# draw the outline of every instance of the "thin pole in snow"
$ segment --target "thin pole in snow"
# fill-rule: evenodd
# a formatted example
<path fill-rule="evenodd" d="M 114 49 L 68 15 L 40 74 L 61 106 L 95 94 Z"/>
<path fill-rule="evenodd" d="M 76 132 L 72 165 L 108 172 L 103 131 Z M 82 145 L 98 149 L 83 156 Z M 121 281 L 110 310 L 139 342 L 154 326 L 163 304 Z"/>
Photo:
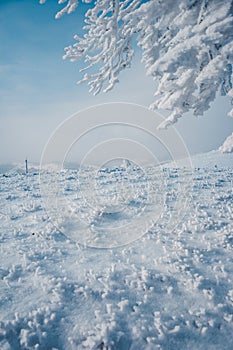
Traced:
<path fill-rule="evenodd" d="M 25 162 L 25 173 L 28 174 L 28 161 L 26 157 Z"/>

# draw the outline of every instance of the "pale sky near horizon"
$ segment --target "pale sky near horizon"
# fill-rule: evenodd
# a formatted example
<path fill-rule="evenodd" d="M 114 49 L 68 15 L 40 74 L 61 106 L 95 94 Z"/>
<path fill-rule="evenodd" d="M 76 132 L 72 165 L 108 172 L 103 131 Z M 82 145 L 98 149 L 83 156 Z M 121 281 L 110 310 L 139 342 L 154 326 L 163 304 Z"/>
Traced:
<path fill-rule="evenodd" d="M 153 102 L 153 94 L 155 90 L 155 85 L 151 78 L 146 77 L 144 68 L 140 61 L 140 51 L 136 53 L 132 68 L 121 73 L 120 82 L 113 91 L 107 94 L 101 94 L 95 97 L 88 93 L 87 85 L 75 85 L 80 77 L 79 69 L 83 65 L 62 60 L 63 48 L 74 42 L 73 35 L 82 33 L 83 19 L 87 5 L 81 5 L 74 14 L 64 16 L 58 20 L 54 20 L 55 12 L 61 8 L 56 1 L 47 1 L 44 5 L 40 5 L 38 0 L 1 0 L 0 5 L 0 114 L 1 125 L 0 146 L 0 163 L 21 162 L 27 157 L 32 161 L 40 161 L 42 151 L 50 135 L 59 124 L 78 111 L 100 103 L 113 102 L 126 102 L 135 103 L 146 106 Z M 226 98 L 218 97 L 203 117 L 197 118 L 188 113 L 175 125 L 184 140 L 191 154 L 210 151 L 219 147 L 228 135 L 233 132 L 233 119 L 227 116 L 227 112 L 231 109 L 230 101 Z"/>

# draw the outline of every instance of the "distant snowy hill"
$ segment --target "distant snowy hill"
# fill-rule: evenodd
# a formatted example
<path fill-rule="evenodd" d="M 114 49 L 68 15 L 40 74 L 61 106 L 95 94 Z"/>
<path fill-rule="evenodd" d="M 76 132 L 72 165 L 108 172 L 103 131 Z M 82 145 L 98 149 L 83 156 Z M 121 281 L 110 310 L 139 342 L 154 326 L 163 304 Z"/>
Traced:
<path fill-rule="evenodd" d="M 105 169 L 96 175 L 93 183 L 92 169 L 85 169 L 80 180 L 75 169 L 64 170 L 61 174 L 45 171 L 39 176 L 38 168 L 31 169 L 27 177 L 23 167 L 1 168 L 0 181 L 0 241 L 1 245 L 0 266 L 0 349 L 74 350 L 79 349 L 111 350 L 137 350 L 172 349 L 187 350 L 208 349 L 231 350 L 233 342 L 233 193 L 232 185 L 233 173 L 233 155 L 216 151 L 192 157 L 193 169 L 179 168 L 166 164 L 160 169 L 151 167 L 144 173 L 129 164 L 126 168 Z M 51 192 L 55 183 L 59 183 L 54 201 L 49 209 L 44 207 L 45 203 L 39 181 Z M 111 245 L 111 239 L 122 246 L 95 248 L 99 243 Z M 144 230 L 139 238 L 134 240 L 137 229 Z M 85 242 L 92 242 L 92 247 L 85 246 Z"/>
<path fill-rule="evenodd" d="M 209 168 L 217 166 L 221 168 L 232 168 L 233 166 L 233 154 L 222 153 L 219 151 L 213 151 L 203 154 L 199 154 L 192 157 L 192 163 L 194 167 L 209 167 Z"/>

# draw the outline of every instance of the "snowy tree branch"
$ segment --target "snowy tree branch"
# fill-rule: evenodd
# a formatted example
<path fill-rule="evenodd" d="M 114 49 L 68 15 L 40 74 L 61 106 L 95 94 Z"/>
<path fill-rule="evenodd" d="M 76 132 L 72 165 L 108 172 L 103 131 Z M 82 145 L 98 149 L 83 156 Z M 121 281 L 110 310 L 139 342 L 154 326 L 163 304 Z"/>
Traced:
<path fill-rule="evenodd" d="M 135 39 L 142 52 L 142 61 L 145 65 L 148 75 L 159 82 L 154 101 L 150 107 L 154 109 L 163 109 L 170 110 L 171 114 L 160 127 L 164 128 L 174 123 L 186 112 L 193 111 L 194 115 L 202 115 L 210 107 L 210 103 L 215 99 L 218 92 L 222 95 L 229 95 L 232 99 L 233 29 L 233 0 L 162 0 L 150 0 L 146 2 L 142 0 L 97 0 L 86 13 L 83 37 L 75 36 L 76 43 L 65 48 L 64 58 L 73 61 L 84 59 L 87 65 L 83 70 L 84 74 L 80 82 L 87 82 L 90 92 L 97 94 L 102 90 L 106 92 L 112 89 L 118 81 L 119 73 L 126 68 L 130 67 L 134 53 L 133 43 Z M 65 7 L 57 13 L 56 18 L 60 18 L 63 14 L 73 12 L 78 4 L 78 0 L 58 0 L 59 4 L 65 3 Z M 233 116 L 233 108 L 228 115 Z M 42 4 L 46 0 L 40 0 Z M 87 0 L 83 2 L 92 2 Z"/>

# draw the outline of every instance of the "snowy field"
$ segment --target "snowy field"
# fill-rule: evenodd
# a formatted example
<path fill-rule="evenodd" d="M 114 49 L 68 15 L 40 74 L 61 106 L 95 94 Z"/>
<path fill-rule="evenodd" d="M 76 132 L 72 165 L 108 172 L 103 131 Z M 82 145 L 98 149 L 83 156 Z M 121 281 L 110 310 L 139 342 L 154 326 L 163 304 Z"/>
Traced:
<path fill-rule="evenodd" d="M 38 169 L 31 169 L 27 177 L 20 169 L 2 168 L 0 176 L 0 217 L 1 221 L 0 238 L 1 245 L 0 284 L 0 349 L 60 349 L 133 350 L 176 349 L 182 350 L 212 349 L 233 349 L 233 194 L 232 189 L 233 167 L 233 155 L 212 152 L 193 157 L 194 171 L 164 165 L 159 177 L 156 169 L 151 168 L 146 183 L 141 172 L 135 174 L 135 169 L 127 169 L 129 182 L 124 175 L 125 169 L 105 170 L 101 176 L 100 187 L 96 189 L 101 200 L 90 208 L 78 191 L 77 171 L 69 169 L 59 174 L 63 188 L 60 195 L 63 209 L 54 220 L 48 219 L 40 191 L 40 178 Z M 181 183 L 191 187 L 182 199 L 183 205 L 178 205 L 179 187 Z M 53 185 L 54 178 L 46 172 L 41 176 L 41 181 L 49 181 L 49 187 Z M 121 192 L 126 197 L 118 198 L 115 192 L 119 190 L 116 179 L 121 176 Z M 147 232 L 136 240 L 134 235 L 138 227 Z M 119 227 L 119 236 L 111 237 L 111 226 Z M 79 229 L 77 221 L 72 227 L 72 217 L 83 216 Z M 147 213 L 154 213 L 155 221 L 147 223 Z M 159 200 L 152 207 L 148 192 Z M 108 207 L 107 199 L 115 203 L 114 210 Z M 89 181 L 84 182 L 83 194 L 87 190 Z M 120 199 L 124 201 L 124 208 L 116 209 L 121 203 Z M 163 206 L 159 216 L 155 211 Z"/>

